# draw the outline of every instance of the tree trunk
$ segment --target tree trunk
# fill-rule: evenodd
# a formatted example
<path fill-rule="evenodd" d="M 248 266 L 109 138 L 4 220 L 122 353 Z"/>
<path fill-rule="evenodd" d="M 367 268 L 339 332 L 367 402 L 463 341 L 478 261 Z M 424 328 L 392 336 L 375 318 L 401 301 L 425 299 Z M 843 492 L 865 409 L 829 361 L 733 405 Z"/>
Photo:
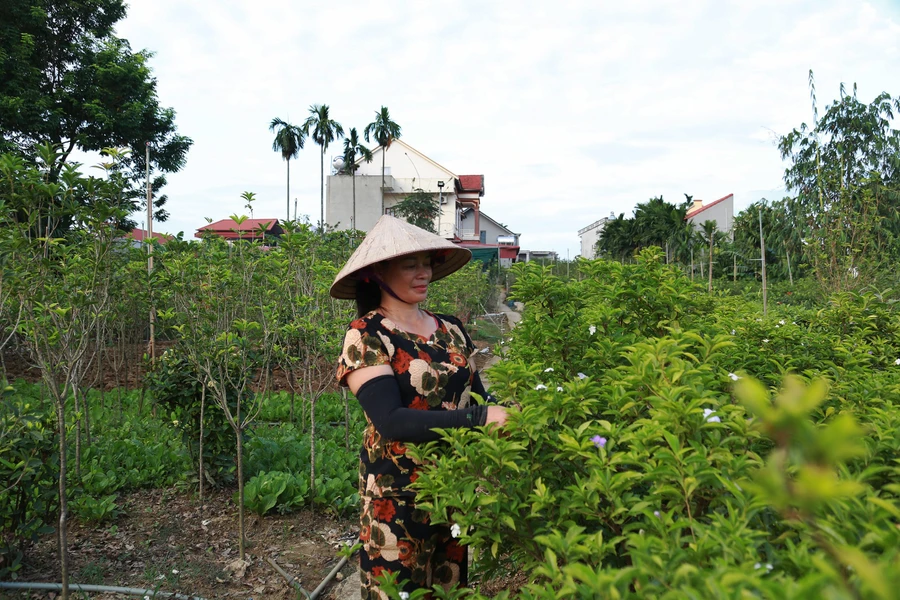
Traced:
<path fill-rule="evenodd" d="M 350 449 L 349 434 L 350 429 L 349 416 L 349 401 L 347 388 L 341 386 L 342 399 L 343 397 L 345 412 L 345 447 L 348 451 Z"/>
<path fill-rule="evenodd" d="M 759 220 L 760 241 L 761 263 L 762 290 L 763 302 L 763 317 L 767 317 L 767 282 L 766 271 L 765 248 L 762 221 L 762 213 L 760 209 L 759 214 Z"/>
<path fill-rule="evenodd" d="M 79 398 L 78 388 L 76 385 L 73 391 L 74 401 L 75 425 L 75 466 L 76 476 L 80 481 L 81 477 L 81 418 L 79 414 L 80 413 L 81 405 Z M 62 400 L 64 403 L 65 399 Z"/>
<path fill-rule="evenodd" d="M 290 221 L 290 186 L 290 159 L 288 156 L 287 162 L 287 179 L 286 216 L 286 220 Z"/>
<path fill-rule="evenodd" d="M 793 288 L 793 281 L 791 265 L 790 257 L 790 253 L 787 249 L 786 251 L 787 267 L 788 267 L 789 279 L 790 284 Z"/>
<path fill-rule="evenodd" d="M 356 207 L 355 184 L 355 164 L 351 164 L 352 190 L 352 214 L 351 229 L 355 230 L 357 229 L 356 216 Z"/>
<path fill-rule="evenodd" d="M 238 488 L 239 520 L 239 556 L 241 560 L 245 560 L 245 531 L 244 508 L 244 492 L 243 469 L 242 444 L 242 431 L 239 424 L 240 422 L 238 419 L 238 427 L 236 431 L 237 451 Z"/>
<path fill-rule="evenodd" d="M 714 234 L 712 234 L 710 238 L 709 249 L 709 258 L 708 291 L 711 292 L 712 291 L 713 269 L 713 254 Z"/>
<path fill-rule="evenodd" d="M 199 440 L 199 498 L 201 514 L 201 522 L 203 519 L 204 491 L 204 454 L 203 456 L 204 445 L 203 441 L 204 435 L 205 399 L 206 393 L 206 385 L 201 383 L 201 405 L 200 409 Z"/>
<path fill-rule="evenodd" d="M 59 503 L 58 546 L 62 589 L 60 597 L 64 600 L 68 600 L 69 596 L 68 583 L 69 579 L 67 553 L 67 516 L 66 483 L 67 472 L 66 465 L 66 431 L 64 398 L 57 400 L 57 425 L 59 432 L 59 478 L 58 485 Z"/>
<path fill-rule="evenodd" d="M 386 149 L 384 145 L 382 145 L 382 161 L 381 184 L 381 195 L 382 199 L 381 204 L 381 214 L 383 215 L 385 212 L 385 177 L 384 173 L 385 165 L 385 155 Z"/>
<path fill-rule="evenodd" d="M 691 263 L 690 264 L 691 280 L 693 283 L 694 279 L 694 258 L 693 247 L 691 247 L 690 250 L 690 259 Z"/>
<path fill-rule="evenodd" d="M 323 144 L 320 156 L 320 233 L 324 234 L 325 230 L 324 211 L 324 160 L 325 148 Z"/>
<path fill-rule="evenodd" d="M 316 431 L 315 416 L 315 410 L 316 398 L 314 394 L 311 394 L 310 401 L 310 460 L 311 466 L 310 475 L 310 497 L 314 499 L 316 490 L 315 487 L 315 479 L 316 471 L 315 466 L 316 462 L 315 445 L 315 435 Z"/>

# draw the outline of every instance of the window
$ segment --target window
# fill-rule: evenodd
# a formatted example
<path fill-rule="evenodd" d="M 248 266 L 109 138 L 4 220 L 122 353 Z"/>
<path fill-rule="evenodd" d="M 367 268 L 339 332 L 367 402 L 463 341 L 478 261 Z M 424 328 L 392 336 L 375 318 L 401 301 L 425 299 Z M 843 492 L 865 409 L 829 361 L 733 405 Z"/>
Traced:
<path fill-rule="evenodd" d="M 480 232 L 479 241 L 482 244 L 486 244 L 487 234 L 486 230 L 481 230 Z"/>

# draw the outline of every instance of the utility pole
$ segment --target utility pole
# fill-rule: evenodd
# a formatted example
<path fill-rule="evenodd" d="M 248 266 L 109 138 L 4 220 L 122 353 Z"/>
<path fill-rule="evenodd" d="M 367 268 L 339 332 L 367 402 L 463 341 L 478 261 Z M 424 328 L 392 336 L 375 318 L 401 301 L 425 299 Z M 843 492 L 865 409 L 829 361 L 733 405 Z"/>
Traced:
<path fill-rule="evenodd" d="M 148 353 L 150 358 L 151 364 L 155 361 L 155 308 L 153 300 L 153 288 L 151 279 L 153 270 L 153 216 L 152 193 L 150 179 L 150 143 L 149 141 L 145 143 L 146 185 L 147 220 L 148 226 L 147 230 L 148 256 L 148 288 L 150 300 L 149 327 L 149 340 Z"/>
<path fill-rule="evenodd" d="M 761 266 L 762 286 L 763 308 L 763 313 L 764 319 L 767 315 L 767 285 L 766 270 L 765 247 L 762 222 L 762 206 L 760 205 L 758 214 L 759 218 L 760 243 L 761 253 Z"/>

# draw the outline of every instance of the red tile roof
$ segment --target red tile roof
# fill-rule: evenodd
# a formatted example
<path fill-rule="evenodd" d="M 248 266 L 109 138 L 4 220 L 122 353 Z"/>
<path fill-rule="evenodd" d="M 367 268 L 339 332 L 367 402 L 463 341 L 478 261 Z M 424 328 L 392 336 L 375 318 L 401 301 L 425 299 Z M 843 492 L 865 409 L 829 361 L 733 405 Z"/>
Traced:
<path fill-rule="evenodd" d="M 267 231 L 271 229 L 278 224 L 278 219 L 274 218 L 266 219 L 246 219 L 239 225 L 232 219 L 223 219 L 199 228 L 198 231 L 229 231 L 233 230 L 240 231 L 258 231 L 261 225 L 265 225 Z"/>
<path fill-rule="evenodd" d="M 719 203 L 730 198 L 733 198 L 733 193 L 704 205 L 694 210 L 693 207 L 688 210 L 685 216 L 685 220 L 689 219 Z"/>
<path fill-rule="evenodd" d="M 195 237 L 200 237 L 204 233 L 214 233 L 227 239 L 235 239 L 239 238 L 249 239 L 257 237 L 260 227 L 264 226 L 267 233 L 279 234 L 283 232 L 280 227 L 278 219 L 274 218 L 264 218 L 260 219 L 246 219 L 239 225 L 232 219 L 223 219 L 199 228 L 198 227 Z"/>
<path fill-rule="evenodd" d="M 484 175 L 459 175 L 458 178 L 459 186 L 462 191 L 474 191 L 479 192 L 479 196 L 484 194 Z"/>
<path fill-rule="evenodd" d="M 148 231 L 142 229 L 135 228 L 131 232 L 127 233 L 124 237 L 140 242 L 146 241 L 147 237 Z M 173 238 L 173 236 L 169 234 L 165 234 L 157 232 L 153 232 L 153 238 L 163 244 Z"/>

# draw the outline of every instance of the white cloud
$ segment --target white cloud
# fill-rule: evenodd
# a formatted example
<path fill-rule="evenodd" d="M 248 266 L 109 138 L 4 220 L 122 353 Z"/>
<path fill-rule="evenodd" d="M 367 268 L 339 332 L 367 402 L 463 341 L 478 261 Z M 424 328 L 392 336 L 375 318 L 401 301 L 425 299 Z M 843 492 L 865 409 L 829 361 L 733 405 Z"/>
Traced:
<path fill-rule="evenodd" d="M 680 201 L 684 192 L 709 200 L 734 192 L 738 209 L 766 193 L 779 198 L 783 165 L 771 140 L 812 117 L 807 88 L 807 70 L 815 70 L 820 112 L 837 95 L 839 82 L 859 83 L 859 96 L 866 102 L 883 90 L 900 95 L 900 11 L 887 1 L 860 3 L 851 0 L 727 2 L 690 0 L 629 3 L 462 1 L 437 5 L 425 2 L 310 4 L 278 0 L 239 2 L 158 0 L 133 2 L 118 31 L 136 47 L 152 49 L 161 103 L 176 109 L 179 131 L 195 140 L 185 171 L 169 176 L 171 222 L 162 229 L 194 231 L 204 216 L 219 218 L 241 209 L 240 191 L 255 191 L 259 197 L 255 213 L 283 216 L 285 166 L 272 148 L 268 122 L 276 116 L 302 123 L 311 104 L 328 103 L 337 121 L 361 131 L 381 105 L 388 106 L 410 144 L 457 173 L 483 173 L 487 179 L 483 210 L 521 233 L 526 248 L 579 252 L 577 229 L 611 212 L 630 214 L 636 204 L 661 193 L 669 201 Z M 299 199 L 299 212 L 317 218 L 319 207 L 319 148 L 310 143 L 291 167 L 291 196 Z"/>

